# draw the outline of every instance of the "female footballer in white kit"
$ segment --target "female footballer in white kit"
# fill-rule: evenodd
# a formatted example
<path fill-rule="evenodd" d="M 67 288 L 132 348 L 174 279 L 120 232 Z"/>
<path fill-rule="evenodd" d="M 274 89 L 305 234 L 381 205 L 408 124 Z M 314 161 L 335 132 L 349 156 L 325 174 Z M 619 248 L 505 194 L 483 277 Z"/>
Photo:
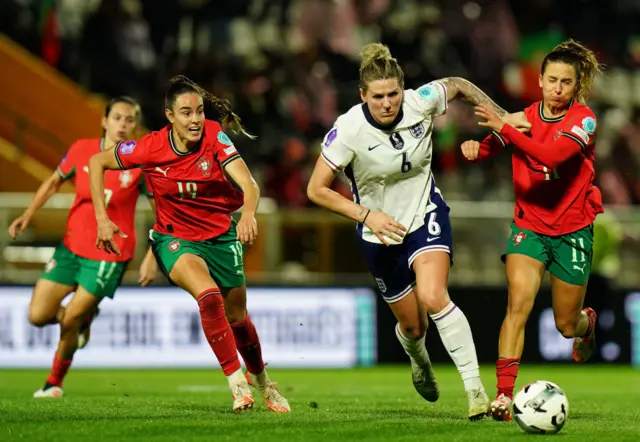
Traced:
<path fill-rule="evenodd" d="M 431 169 L 434 118 L 446 112 L 448 102 L 458 97 L 474 105 L 482 103 L 490 105 L 507 121 L 517 127 L 527 128 L 528 123 L 522 114 L 509 115 L 474 85 L 460 78 L 447 78 L 427 84 L 416 90 L 404 90 L 404 73 L 385 45 L 373 43 L 363 47 L 360 71 L 360 94 L 363 101 L 338 118 L 335 124 L 325 137 L 321 157 L 317 162 L 307 189 L 308 195 L 313 202 L 358 222 L 357 229 L 368 265 L 382 295 L 398 320 L 396 335 L 411 360 L 413 384 L 420 395 L 434 403 L 439 397 L 439 391 L 425 345 L 425 339 L 428 322 L 425 311 L 435 323 L 444 345 L 460 372 L 469 403 L 468 416 L 471 420 L 481 419 L 488 412 L 490 402 L 482 383 L 473 339 L 469 324 L 464 314 L 449 298 L 447 285 L 452 256 L 452 236 L 448 207 L 435 183 Z M 355 203 L 329 189 L 338 171 L 343 171 L 351 183 Z"/>

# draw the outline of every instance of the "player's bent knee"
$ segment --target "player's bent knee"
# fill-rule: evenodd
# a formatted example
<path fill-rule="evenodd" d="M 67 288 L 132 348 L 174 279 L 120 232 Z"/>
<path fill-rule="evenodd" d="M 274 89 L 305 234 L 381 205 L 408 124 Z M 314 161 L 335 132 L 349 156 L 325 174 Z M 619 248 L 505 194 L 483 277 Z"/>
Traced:
<path fill-rule="evenodd" d="M 28 320 L 30 324 L 36 327 L 43 327 L 51 323 L 55 318 L 55 314 L 50 314 L 38 308 L 34 308 L 30 307 L 28 314 Z"/>
<path fill-rule="evenodd" d="M 400 323 L 399 327 L 401 332 L 404 337 L 411 339 L 417 339 L 423 336 L 427 329 L 419 321 L 414 324 L 406 324 Z"/>
<path fill-rule="evenodd" d="M 416 295 L 429 314 L 436 314 L 446 308 L 450 301 L 446 287 L 429 287 L 427 288 L 418 288 L 416 291 Z"/>
<path fill-rule="evenodd" d="M 576 322 L 572 320 L 558 319 L 556 321 L 556 328 L 562 335 L 564 337 L 568 339 L 575 337 L 575 333 L 577 326 Z"/>

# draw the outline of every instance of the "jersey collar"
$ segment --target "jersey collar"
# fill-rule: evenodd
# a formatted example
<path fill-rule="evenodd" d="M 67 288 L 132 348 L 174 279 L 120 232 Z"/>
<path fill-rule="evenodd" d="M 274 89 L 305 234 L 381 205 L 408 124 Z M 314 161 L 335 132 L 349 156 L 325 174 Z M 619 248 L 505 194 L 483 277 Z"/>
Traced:
<path fill-rule="evenodd" d="M 387 131 L 391 130 L 400 123 L 404 116 L 402 105 L 398 114 L 392 123 L 386 125 L 382 125 L 376 121 L 374 117 L 372 116 L 368 107 L 367 103 L 363 103 L 362 108 L 365 118 L 369 124 L 375 128 L 380 130 Z"/>
<path fill-rule="evenodd" d="M 561 121 L 566 115 L 566 112 L 565 114 L 555 118 L 548 118 L 544 116 L 543 110 L 544 102 L 540 101 L 538 106 L 539 112 L 539 116 L 542 121 L 548 123 L 553 123 Z M 572 99 L 569 104 L 568 109 L 570 109 L 574 103 L 574 100 Z"/>
<path fill-rule="evenodd" d="M 203 143 L 205 137 L 205 133 L 204 126 L 201 138 L 198 142 L 193 149 L 187 152 L 182 152 L 178 150 L 174 143 L 172 127 L 168 125 L 168 138 L 171 148 L 176 155 L 181 156 L 185 156 L 197 153 L 200 149 Z"/>

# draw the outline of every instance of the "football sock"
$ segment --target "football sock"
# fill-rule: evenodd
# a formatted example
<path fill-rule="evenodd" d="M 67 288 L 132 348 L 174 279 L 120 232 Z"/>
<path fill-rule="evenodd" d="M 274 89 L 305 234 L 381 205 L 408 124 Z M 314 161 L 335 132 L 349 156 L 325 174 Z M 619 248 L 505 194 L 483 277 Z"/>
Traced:
<path fill-rule="evenodd" d="M 261 347 L 257 331 L 248 313 L 242 322 L 230 324 L 234 335 L 237 348 L 243 359 L 249 373 L 256 375 L 261 374 L 264 370 L 264 363 L 262 357 Z"/>
<path fill-rule="evenodd" d="M 499 359 L 496 363 L 496 368 L 497 384 L 498 396 L 503 394 L 512 399 L 515 384 L 519 369 L 520 359 L 518 358 L 503 359 Z"/>
<path fill-rule="evenodd" d="M 65 360 L 59 359 L 59 358 L 56 352 L 50 373 L 46 380 L 45 389 L 51 386 L 61 387 L 65 376 L 70 368 L 72 361 L 71 359 Z"/>
<path fill-rule="evenodd" d="M 429 315 L 436 325 L 445 348 L 454 362 L 460 374 L 464 384 L 465 391 L 472 389 L 484 388 L 480 379 L 479 366 L 474 343 L 470 327 L 467 319 L 463 312 L 451 301 L 444 309 L 437 313 Z"/>
<path fill-rule="evenodd" d="M 412 362 L 421 367 L 423 367 L 430 362 L 425 343 L 426 333 L 416 339 L 412 339 L 408 338 L 401 333 L 399 322 L 395 328 L 395 332 L 398 339 L 405 351 L 407 355 L 411 358 Z"/>
<path fill-rule="evenodd" d="M 225 314 L 223 298 L 218 288 L 206 290 L 199 295 L 197 299 L 199 304 L 202 327 L 206 337 L 223 370 L 224 374 L 228 376 L 241 369 L 234 337 L 232 331 Z"/>

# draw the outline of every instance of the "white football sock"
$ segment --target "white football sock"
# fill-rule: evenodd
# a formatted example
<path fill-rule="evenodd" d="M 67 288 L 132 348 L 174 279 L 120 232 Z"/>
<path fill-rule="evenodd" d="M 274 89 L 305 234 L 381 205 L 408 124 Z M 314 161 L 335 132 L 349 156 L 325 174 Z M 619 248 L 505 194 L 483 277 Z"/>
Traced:
<path fill-rule="evenodd" d="M 417 339 L 410 339 L 403 335 L 400 329 L 399 322 L 395 328 L 396 336 L 407 354 L 416 365 L 423 367 L 430 362 L 425 343 L 426 333 Z"/>
<path fill-rule="evenodd" d="M 444 309 L 437 313 L 430 315 L 437 327 L 443 343 L 450 356 L 454 362 L 463 380 L 465 391 L 472 389 L 483 388 L 482 382 L 480 378 L 479 367 L 474 343 L 469 323 L 463 312 L 451 301 Z"/>
<path fill-rule="evenodd" d="M 233 386 L 243 382 L 246 383 L 246 380 L 244 375 L 242 371 L 242 369 L 238 369 L 238 370 L 227 376 L 227 379 L 229 384 L 233 389 Z"/>

